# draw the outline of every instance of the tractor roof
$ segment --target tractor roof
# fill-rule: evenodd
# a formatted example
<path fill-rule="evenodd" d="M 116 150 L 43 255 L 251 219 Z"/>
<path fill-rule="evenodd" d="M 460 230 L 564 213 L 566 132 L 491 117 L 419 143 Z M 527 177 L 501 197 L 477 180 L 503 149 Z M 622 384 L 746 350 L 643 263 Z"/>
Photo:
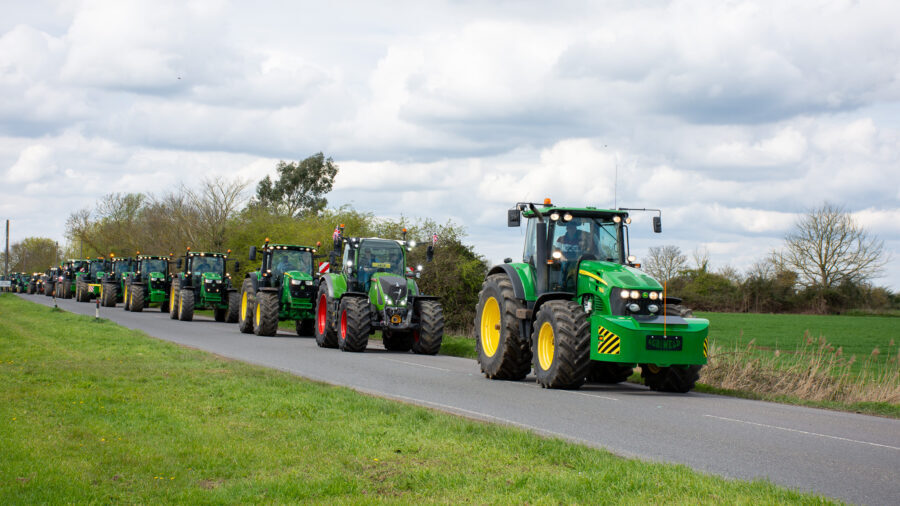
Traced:
<path fill-rule="evenodd" d="M 191 256 L 214 257 L 227 257 L 228 255 L 227 253 L 207 252 L 199 252 L 189 251 L 187 256 Z"/>
<path fill-rule="evenodd" d="M 135 258 L 139 260 L 144 259 L 162 259 L 167 260 L 170 258 L 166 256 L 143 255 L 139 255 Z"/>
<path fill-rule="evenodd" d="M 299 245 L 279 244 L 271 243 L 263 248 L 273 249 L 290 250 L 305 251 L 316 252 L 316 248 L 308 246 Z"/>
<path fill-rule="evenodd" d="M 536 206 L 539 211 L 546 216 L 554 212 L 563 213 L 570 212 L 573 216 L 586 217 L 611 217 L 617 215 L 623 217 L 628 217 L 628 212 L 623 210 L 602 209 L 593 207 L 574 207 L 550 205 Z M 523 216 L 527 218 L 535 217 L 535 213 L 526 207 L 523 211 Z"/>

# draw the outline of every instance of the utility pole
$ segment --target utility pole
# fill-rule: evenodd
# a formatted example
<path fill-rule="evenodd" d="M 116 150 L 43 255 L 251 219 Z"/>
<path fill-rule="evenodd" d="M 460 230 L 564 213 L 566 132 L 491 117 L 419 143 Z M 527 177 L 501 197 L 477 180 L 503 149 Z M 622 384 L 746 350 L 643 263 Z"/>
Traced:
<path fill-rule="evenodd" d="M 5 253 L 5 267 L 4 274 L 8 279 L 9 273 L 9 228 L 10 224 L 8 218 L 6 221 L 6 230 Z"/>

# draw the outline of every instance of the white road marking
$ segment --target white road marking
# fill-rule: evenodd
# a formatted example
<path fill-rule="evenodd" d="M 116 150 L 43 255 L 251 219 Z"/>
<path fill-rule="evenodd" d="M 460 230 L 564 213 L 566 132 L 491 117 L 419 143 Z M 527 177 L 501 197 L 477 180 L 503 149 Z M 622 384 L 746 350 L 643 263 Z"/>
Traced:
<path fill-rule="evenodd" d="M 703 416 L 717 419 L 741 423 L 792 432 L 821 437 L 850 442 L 886 448 L 894 450 L 900 450 L 900 447 L 896 447 L 872 442 L 857 440 L 824 434 L 777 426 L 742 420 L 706 414 Z"/>
<path fill-rule="evenodd" d="M 454 372 L 451 370 L 437 367 L 426 365 L 410 362 L 405 361 L 382 357 L 382 360 L 384 360 L 416 366 L 426 368 L 438 370 L 448 372 Z"/>
<path fill-rule="evenodd" d="M 618 401 L 619 399 L 602 395 L 597 395 L 584 392 L 571 391 L 567 390 L 563 390 L 561 391 L 570 394 L 579 395 L 594 398 L 599 398 L 614 401 Z"/>

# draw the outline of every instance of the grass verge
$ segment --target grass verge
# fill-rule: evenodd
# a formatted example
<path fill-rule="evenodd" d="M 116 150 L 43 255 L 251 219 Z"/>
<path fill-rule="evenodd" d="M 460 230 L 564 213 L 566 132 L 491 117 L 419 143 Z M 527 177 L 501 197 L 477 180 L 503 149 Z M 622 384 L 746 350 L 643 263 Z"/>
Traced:
<path fill-rule="evenodd" d="M 0 296 L 0 397 L 0 504 L 112 502 L 267 503 L 303 502 L 580 503 L 822 503 L 821 498 L 785 490 L 765 482 L 732 481 L 700 474 L 682 466 L 642 462 L 554 439 L 538 437 L 522 430 L 477 422 L 313 382 L 148 338 L 145 334 L 102 321 L 49 309 L 6 294 Z"/>

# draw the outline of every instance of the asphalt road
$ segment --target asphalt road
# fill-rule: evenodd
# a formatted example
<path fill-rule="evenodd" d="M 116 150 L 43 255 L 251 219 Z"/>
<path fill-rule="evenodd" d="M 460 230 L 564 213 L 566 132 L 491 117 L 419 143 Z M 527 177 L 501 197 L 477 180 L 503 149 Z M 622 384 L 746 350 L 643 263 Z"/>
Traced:
<path fill-rule="evenodd" d="M 660 394 L 638 385 L 588 385 L 577 391 L 544 390 L 530 380 L 519 382 L 489 381 L 482 376 L 475 360 L 443 356 L 422 356 L 371 349 L 361 355 L 316 347 L 314 339 L 282 333 L 272 338 L 241 334 L 236 324 L 226 324 L 199 317 L 192 322 L 174 321 L 154 308 L 141 313 L 126 312 L 119 308 L 100 308 L 101 316 L 128 327 L 142 330 L 154 337 L 317 380 L 473 418 L 522 427 L 532 431 L 606 449 L 623 456 L 685 464 L 698 470 L 732 478 L 751 479 L 764 478 L 788 488 L 817 493 L 854 503 L 900 505 L 900 420 L 883 418 L 696 393 Z M 60 309 L 93 316 L 95 305 L 58 299 Z M 52 306 L 53 298 L 21 295 L 28 300 Z"/>

